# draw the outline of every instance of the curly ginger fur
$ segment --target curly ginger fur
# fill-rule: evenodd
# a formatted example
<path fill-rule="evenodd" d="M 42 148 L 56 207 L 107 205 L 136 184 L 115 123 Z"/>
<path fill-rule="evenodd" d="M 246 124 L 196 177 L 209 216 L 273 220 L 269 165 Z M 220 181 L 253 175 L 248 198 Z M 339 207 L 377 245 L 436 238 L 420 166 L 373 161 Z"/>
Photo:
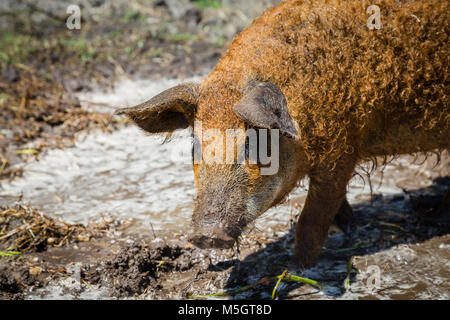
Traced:
<path fill-rule="evenodd" d="M 269 81 L 277 85 L 287 98 L 289 112 L 298 124 L 300 140 L 311 164 L 326 164 L 332 166 L 339 158 L 351 153 L 361 160 L 382 156 L 446 149 L 450 147 L 450 113 L 448 97 L 449 91 L 449 29 L 450 13 L 449 2 L 440 0 L 420 1 L 406 1 L 384 0 L 375 1 L 347 0 L 294 0 L 285 2 L 268 10 L 249 27 L 237 36 L 219 63 L 202 84 L 197 118 L 210 127 L 242 127 L 242 121 L 230 109 L 241 97 L 245 87 L 251 80 Z M 365 9 L 373 3 L 381 8 L 381 29 L 369 30 L 366 24 L 369 15 Z"/>

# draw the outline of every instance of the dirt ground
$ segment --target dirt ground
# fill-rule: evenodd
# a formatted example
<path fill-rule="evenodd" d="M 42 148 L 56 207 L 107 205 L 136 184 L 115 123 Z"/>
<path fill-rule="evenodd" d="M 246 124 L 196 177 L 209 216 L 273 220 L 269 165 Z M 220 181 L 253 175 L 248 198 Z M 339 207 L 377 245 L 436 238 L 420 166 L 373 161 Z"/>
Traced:
<path fill-rule="evenodd" d="M 270 299 L 277 279 L 286 270 L 293 275 L 299 275 L 320 283 L 320 286 L 296 281 L 286 282 L 278 289 L 277 298 L 288 299 L 352 298 L 352 290 L 357 294 L 362 280 L 358 278 L 361 271 L 367 269 L 368 260 L 381 256 L 385 273 L 403 274 L 404 264 L 396 261 L 388 254 L 398 251 L 402 259 L 408 259 L 408 250 L 420 252 L 422 246 L 422 259 L 429 256 L 431 251 L 443 256 L 441 261 L 448 261 L 450 211 L 447 206 L 445 215 L 435 216 L 441 204 L 444 191 L 450 187 L 450 178 L 437 178 L 432 186 L 422 189 L 405 191 L 403 195 L 388 197 L 375 196 L 372 201 L 363 202 L 353 207 L 355 216 L 344 232 L 337 227 L 330 229 L 329 239 L 317 266 L 308 270 L 301 270 L 293 264 L 292 253 L 294 226 L 280 238 L 275 231 L 271 236 L 252 231 L 243 236 L 238 247 L 222 251 L 197 249 L 187 242 L 184 236 L 166 236 L 143 240 L 133 236 L 124 238 L 117 235 L 122 225 L 112 222 L 105 222 L 87 227 L 67 224 L 45 216 L 19 203 L 15 209 L 6 209 L 0 217 L 4 219 L 2 234 L 10 235 L 16 230 L 21 230 L 1 242 L 0 252 L 12 254 L 0 258 L 0 294 L 3 299 L 72 298 L 88 299 L 115 298 L 160 299 L 213 298 Z M 424 298 L 422 290 L 407 290 L 409 294 L 395 295 L 395 290 L 385 297 L 381 290 L 377 294 L 365 293 L 357 298 L 396 298 L 407 299 Z M 441 277 L 448 279 L 450 273 L 447 265 L 433 265 L 433 261 L 424 261 Z M 418 267 L 411 263 L 411 271 Z M 427 270 L 425 276 L 434 277 Z M 350 260 L 354 266 L 348 268 Z M 406 205 L 407 209 L 398 210 Z M 422 281 L 420 277 L 413 281 Z"/>
<path fill-rule="evenodd" d="M 71 224 L 52 218 L 52 212 L 40 212 L 17 197 L 17 203 L 0 208 L 0 299 L 101 299 L 118 298 L 155 299 L 251 298 L 264 299 L 426 299 L 446 296 L 442 292 L 448 291 L 450 247 L 449 222 L 450 208 L 446 207 L 444 215 L 436 215 L 446 190 L 450 188 L 450 178 L 435 178 L 431 186 L 419 189 L 409 188 L 394 196 L 373 195 L 372 199 L 360 202 L 353 206 L 355 217 L 348 226 L 330 229 L 329 240 L 316 267 L 306 270 L 299 269 L 292 262 L 292 252 L 295 215 L 288 226 L 276 226 L 273 232 L 252 231 L 243 236 L 238 247 L 228 250 L 201 250 L 187 243 L 184 230 L 178 234 L 166 234 L 143 239 L 138 235 L 123 235 L 124 225 L 117 221 L 101 221 L 85 225 Z M 39 1 L 33 7 L 25 2 L 6 1 L 0 8 L 0 181 L 12 181 L 19 178 L 26 163 L 38 159 L 46 150 L 73 147 L 77 133 L 98 129 L 109 133 L 128 124 L 113 120 L 109 115 L 81 107 L 77 94 L 98 87 L 111 87 L 123 76 L 134 78 L 183 78 L 203 74 L 214 66 L 232 38 L 266 7 L 279 1 L 236 1 L 180 1 L 186 5 L 175 9 L 165 1 L 151 1 L 152 6 L 144 6 L 138 1 L 117 1 L 112 7 L 101 1 L 87 1 L 100 4 L 85 8 L 81 30 L 66 30 L 64 5 L 54 7 L 53 1 Z M 366 291 L 364 273 L 372 263 L 382 266 L 382 274 L 391 274 L 391 284 L 373 292 Z M 277 275 L 284 278 L 273 295 Z M 307 278 L 302 280 L 288 276 L 286 272 Z M 407 264 L 415 271 L 402 272 Z M 404 287 L 411 283 L 417 283 L 416 287 Z M 442 163 L 448 167 L 448 157 Z M 430 282 L 437 286 L 432 291 Z"/>

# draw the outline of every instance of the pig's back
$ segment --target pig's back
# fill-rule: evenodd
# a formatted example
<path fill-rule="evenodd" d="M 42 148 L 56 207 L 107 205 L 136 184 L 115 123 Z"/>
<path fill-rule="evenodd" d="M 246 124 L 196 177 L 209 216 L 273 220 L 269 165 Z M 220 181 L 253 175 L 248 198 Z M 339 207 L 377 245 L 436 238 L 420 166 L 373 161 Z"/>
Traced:
<path fill-rule="evenodd" d="M 337 158 L 344 153 L 356 152 L 364 157 L 376 154 L 391 154 L 429 150 L 439 147 L 450 147 L 450 112 L 448 103 L 449 13 L 448 1 L 435 0 L 424 2 L 387 0 L 380 3 L 381 15 L 381 29 L 368 30 L 367 23 L 370 14 L 366 13 L 367 4 L 360 0 L 338 1 L 320 1 L 288 1 L 268 10 L 233 41 L 227 53 L 210 76 L 210 80 L 227 73 L 227 83 L 234 83 L 240 91 L 250 78 L 270 81 L 278 85 L 286 96 L 291 114 L 299 124 L 301 137 L 310 153 L 318 160 Z"/>

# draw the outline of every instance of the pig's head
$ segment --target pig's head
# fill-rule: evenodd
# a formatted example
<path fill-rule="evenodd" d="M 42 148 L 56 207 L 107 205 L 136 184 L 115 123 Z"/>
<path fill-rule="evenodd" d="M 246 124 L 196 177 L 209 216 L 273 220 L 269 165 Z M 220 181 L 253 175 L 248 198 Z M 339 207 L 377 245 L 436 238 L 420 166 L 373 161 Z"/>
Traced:
<path fill-rule="evenodd" d="M 165 91 L 146 102 L 135 107 L 119 109 L 116 113 L 126 115 L 148 133 L 170 133 L 177 129 L 193 127 L 193 166 L 197 195 L 192 221 L 194 230 L 189 239 L 200 248 L 231 248 L 246 226 L 269 208 L 284 199 L 307 170 L 307 161 L 299 140 L 295 122 L 289 115 L 286 98 L 278 87 L 268 82 L 252 82 L 244 90 L 230 108 L 211 108 L 211 93 L 203 95 L 199 85 L 194 83 L 181 84 Z"/>

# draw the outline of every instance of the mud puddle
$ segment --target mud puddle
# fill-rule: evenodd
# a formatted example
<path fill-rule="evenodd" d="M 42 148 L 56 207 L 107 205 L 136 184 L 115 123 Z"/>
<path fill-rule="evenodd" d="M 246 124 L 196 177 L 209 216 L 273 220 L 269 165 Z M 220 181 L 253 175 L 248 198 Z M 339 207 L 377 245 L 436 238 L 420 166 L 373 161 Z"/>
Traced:
<path fill-rule="evenodd" d="M 449 269 L 450 239 L 447 221 L 436 223 L 430 218 L 450 184 L 444 177 L 450 174 L 450 157 L 444 153 L 439 164 L 435 165 L 436 157 L 401 157 L 372 173 L 369 181 L 362 167 L 349 186 L 348 198 L 355 212 L 355 221 L 345 233 L 337 228 L 330 229 L 330 238 L 317 266 L 303 271 L 292 265 L 293 224 L 300 213 L 307 191 L 307 180 L 292 193 L 286 202 L 266 212 L 242 238 L 239 250 L 198 250 L 186 242 L 195 193 L 191 163 L 191 144 L 189 131 L 179 131 L 173 140 L 164 144 L 162 137 L 149 137 L 133 126 L 125 126 L 111 133 L 99 132 L 79 135 L 74 147 L 63 150 L 50 150 L 25 166 L 22 178 L 0 184 L 0 205 L 11 205 L 22 193 L 22 200 L 48 215 L 72 223 L 88 224 L 102 217 L 121 221 L 121 228 L 110 237 L 91 243 L 78 244 L 27 255 L 23 259 L 34 265 L 58 265 L 62 273 L 24 291 L 22 297 L 30 299 L 58 298 L 65 299 L 136 298 L 185 298 L 193 295 L 217 293 L 229 290 L 235 298 L 271 298 L 274 282 L 259 282 L 263 277 L 279 275 L 285 270 L 327 284 L 321 289 L 296 283 L 282 283 L 278 291 L 278 298 L 297 299 L 410 299 L 449 298 Z M 137 104 L 180 81 L 174 80 L 153 82 L 124 80 L 111 91 L 90 92 L 79 97 L 85 107 L 110 113 L 115 107 Z M 254 283 L 252 289 L 236 293 L 232 290 Z M 28 279 L 31 267 L 17 279 Z M 356 268 L 346 272 L 351 259 Z M 379 282 L 370 277 L 379 271 Z M 368 285 L 369 278 L 375 286 Z M 226 296 L 209 298 L 230 298 Z"/>
<path fill-rule="evenodd" d="M 164 137 L 150 137 L 134 126 L 128 126 L 110 134 L 99 131 L 88 133 L 80 133 L 73 148 L 49 150 L 36 161 L 31 162 L 23 169 L 23 178 L 14 180 L 12 183 L 0 182 L 0 205 L 11 205 L 21 193 L 25 202 L 31 202 L 33 207 L 71 223 L 85 223 L 101 216 L 111 216 L 116 219 L 131 220 L 130 225 L 134 223 L 133 232 L 155 232 L 159 230 L 178 230 L 179 218 L 189 218 L 194 192 L 192 188 L 193 180 L 190 157 L 190 133 L 185 131 L 178 134 L 175 142 L 163 144 Z M 96 108 L 103 112 L 112 113 L 117 106 L 129 106 L 142 102 L 163 90 L 178 84 L 181 80 L 162 80 L 157 82 L 124 80 L 116 86 L 113 92 L 102 91 L 86 93 L 79 96 L 85 108 Z M 189 78 L 184 81 L 195 81 L 200 78 Z"/>

